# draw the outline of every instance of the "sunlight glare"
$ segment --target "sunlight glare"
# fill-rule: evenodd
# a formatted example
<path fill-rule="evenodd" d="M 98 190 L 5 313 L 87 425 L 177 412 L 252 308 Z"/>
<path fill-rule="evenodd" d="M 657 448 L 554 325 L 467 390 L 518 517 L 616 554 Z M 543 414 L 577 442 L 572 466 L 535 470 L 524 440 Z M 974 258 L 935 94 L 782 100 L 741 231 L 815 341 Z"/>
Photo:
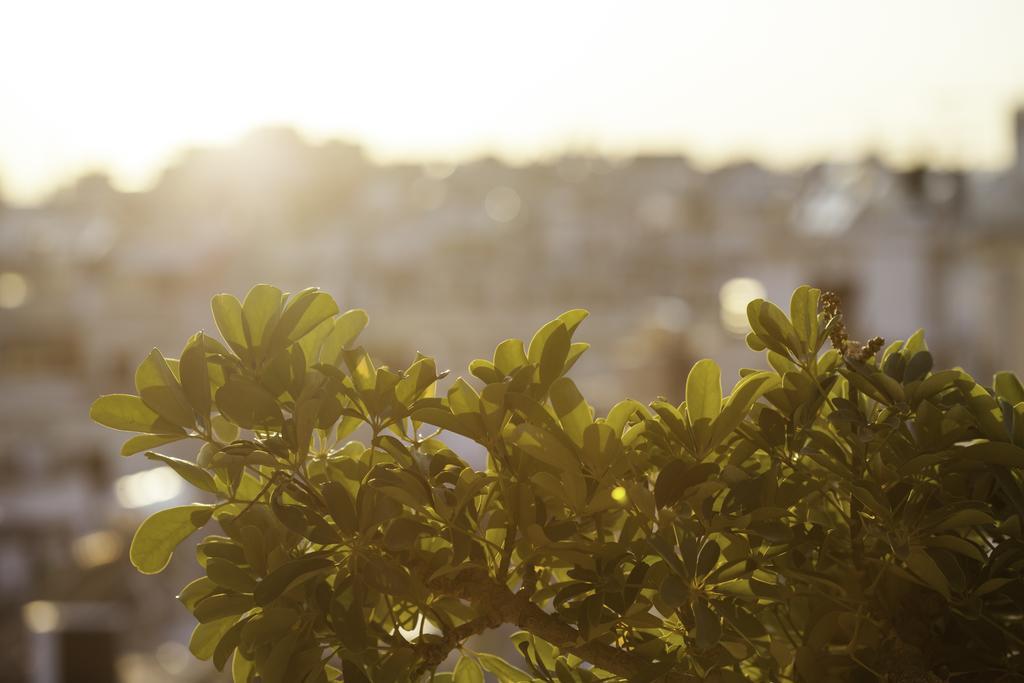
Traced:
<path fill-rule="evenodd" d="M 729 280 L 720 288 L 720 315 L 722 324 L 725 329 L 734 334 L 741 335 L 746 333 L 750 330 L 746 312 L 747 306 L 751 300 L 765 297 L 766 293 L 764 285 L 758 280 L 748 277 L 738 277 Z"/>
<path fill-rule="evenodd" d="M 27 279 L 21 274 L 16 272 L 4 272 L 0 274 L 0 308 L 5 309 L 13 309 L 18 308 L 26 302 L 28 296 L 29 290 Z"/>
<path fill-rule="evenodd" d="M 31 632 L 39 634 L 49 633 L 57 629 L 60 623 L 60 611 L 56 604 L 48 601 L 33 601 L 23 605 L 22 614 L 25 625 Z"/>
<path fill-rule="evenodd" d="M 159 467 L 137 473 L 123 476 L 115 481 L 115 494 L 121 506 L 129 509 L 143 507 L 173 499 L 182 492 L 182 481 L 170 467 Z"/>

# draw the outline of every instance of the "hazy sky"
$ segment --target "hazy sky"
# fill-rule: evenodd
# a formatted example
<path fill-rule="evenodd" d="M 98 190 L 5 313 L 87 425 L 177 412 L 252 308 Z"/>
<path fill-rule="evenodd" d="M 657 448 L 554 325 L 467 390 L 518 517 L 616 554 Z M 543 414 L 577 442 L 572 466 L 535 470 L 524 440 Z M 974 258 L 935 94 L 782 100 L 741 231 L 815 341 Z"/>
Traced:
<path fill-rule="evenodd" d="M 648 1 L 384 2 L 275 2 L 216 0 L 159 3 L 143 0 L 33 1 L 0 3 L 0 191 L 11 200 L 32 201 L 85 169 L 107 167 L 121 188 L 143 188 L 183 145 L 230 142 L 259 124 L 291 123 L 315 140 L 337 135 L 359 140 L 378 158 L 457 158 L 486 151 L 520 159 L 571 149 L 620 153 L 638 150 L 684 151 L 706 165 L 750 155 L 770 164 L 790 165 L 826 157 L 850 158 L 873 150 L 898 163 L 927 157 L 940 163 L 992 167 L 1008 163 L 1012 152 L 1010 112 L 1024 100 L 1024 0 L 867 0 Z"/>

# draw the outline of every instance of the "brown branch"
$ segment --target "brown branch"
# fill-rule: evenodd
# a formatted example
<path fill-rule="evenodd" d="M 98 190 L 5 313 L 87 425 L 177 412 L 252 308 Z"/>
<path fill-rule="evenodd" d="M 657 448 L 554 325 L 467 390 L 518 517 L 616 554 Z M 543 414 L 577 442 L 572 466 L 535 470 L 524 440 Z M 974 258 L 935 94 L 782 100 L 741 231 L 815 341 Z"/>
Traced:
<path fill-rule="evenodd" d="M 415 680 L 423 674 L 434 669 L 444 661 L 454 649 L 458 648 L 469 637 L 500 625 L 492 623 L 487 617 L 483 616 L 469 621 L 443 633 L 442 637 L 436 642 L 419 643 L 414 646 L 424 661 L 413 672 L 411 680 Z"/>
<path fill-rule="evenodd" d="M 450 596 L 468 600 L 482 616 L 466 624 L 485 623 L 492 627 L 504 624 L 514 624 L 563 650 L 609 672 L 631 679 L 639 677 L 653 663 L 650 658 L 596 641 L 581 642 L 579 631 L 556 616 L 546 612 L 530 600 L 529 590 L 513 593 L 508 587 L 495 580 L 484 569 L 466 569 L 453 576 L 442 577 L 430 582 L 430 588 Z M 685 680 L 680 674 L 670 673 L 662 680 L 671 683 Z"/>

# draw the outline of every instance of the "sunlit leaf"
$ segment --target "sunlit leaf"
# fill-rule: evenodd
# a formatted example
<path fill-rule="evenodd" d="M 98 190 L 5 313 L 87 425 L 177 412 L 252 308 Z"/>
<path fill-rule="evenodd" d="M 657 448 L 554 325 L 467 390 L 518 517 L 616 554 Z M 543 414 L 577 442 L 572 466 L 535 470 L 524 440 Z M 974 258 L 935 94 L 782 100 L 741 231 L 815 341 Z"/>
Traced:
<path fill-rule="evenodd" d="M 158 511 L 146 519 L 135 533 L 130 549 L 130 558 L 133 565 L 141 572 L 147 574 L 159 573 L 166 567 L 175 548 L 187 537 L 207 523 L 212 516 L 213 506 L 197 504 L 193 504 Z"/>

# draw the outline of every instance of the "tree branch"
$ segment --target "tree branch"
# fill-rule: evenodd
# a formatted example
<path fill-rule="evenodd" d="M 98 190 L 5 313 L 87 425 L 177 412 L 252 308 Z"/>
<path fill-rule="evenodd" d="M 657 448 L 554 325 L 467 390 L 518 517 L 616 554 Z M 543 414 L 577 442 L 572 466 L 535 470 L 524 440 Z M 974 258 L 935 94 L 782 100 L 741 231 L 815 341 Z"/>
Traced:
<path fill-rule="evenodd" d="M 546 612 L 530 600 L 529 591 L 525 590 L 514 593 L 506 586 L 492 578 L 484 569 L 465 569 L 454 576 L 441 577 L 429 583 L 430 588 L 450 596 L 468 600 L 481 616 L 463 626 L 486 624 L 491 628 L 504 624 L 514 624 L 563 650 L 609 672 L 631 679 L 638 678 L 653 662 L 649 658 L 596 641 L 582 642 L 579 631 L 556 616 Z M 677 683 L 685 680 L 682 675 L 670 672 L 663 680 L 667 683 Z M 471 632 L 479 633 L 482 629 Z"/>
<path fill-rule="evenodd" d="M 415 680 L 425 673 L 434 669 L 446 659 L 454 649 L 458 648 L 468 638 L 501 624 L 492 624 L 486 617 L 482 616 L 460 625 L 444 633 L 439 641 L 422 643 L 414 646 L 420 653 L 423 658 L 422 664 L 413 671 L 411 680 Z"/>

